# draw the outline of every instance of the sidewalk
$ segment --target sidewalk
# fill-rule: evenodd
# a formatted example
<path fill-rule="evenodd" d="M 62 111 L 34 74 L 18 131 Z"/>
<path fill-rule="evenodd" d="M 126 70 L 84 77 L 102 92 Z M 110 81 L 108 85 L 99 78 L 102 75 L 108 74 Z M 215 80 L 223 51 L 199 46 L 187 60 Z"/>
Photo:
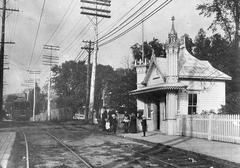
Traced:
<path fill-rule="evenodd" d="M 119 135 L 124 137 L 143 140 L 155 143 L 159 143 L 177 148 L 178 148 L 198 153 L 203 154 L 221 159 L 226 160 L 237 163 L 240 163 L 240 145 L 238 144 L 224 143 L 225 142 L 210 141 L 203 139 L 193 138 L 189 137 L 175 136 L 171 136 L 163 135 L 156 131 L 152 132 L 147 132 L 146 137 L 142 137 L 142 133 L 138 133 L 134 134 L 130 133 L 126 134 L 119 134 Z"/>
<path fill-rule="evenodd" d="M 14 132 L 0 132 L 0 167 L 2 168 L 6 168 L 8 163 L 8 160 L 10 156 L 12 147 L 15 139 L 16 133 Z"/>

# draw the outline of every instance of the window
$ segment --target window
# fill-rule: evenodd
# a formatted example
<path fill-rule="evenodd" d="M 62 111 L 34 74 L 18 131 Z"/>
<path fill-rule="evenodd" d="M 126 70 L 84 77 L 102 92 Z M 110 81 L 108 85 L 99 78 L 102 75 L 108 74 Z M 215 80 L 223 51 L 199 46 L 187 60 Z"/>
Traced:
<path fill-rule="evenodd" d="M 190 114 L 196 114 L 197 110 L 197 94 L 189 94 L 188 97 L 188 114 L 192 115 Z"/>
<path fill-rule="evenodd" d="M 147 118 L 151 118 L 151 110 L 152 112 L 151 107 L 151 103 L 147 103 Z"/>

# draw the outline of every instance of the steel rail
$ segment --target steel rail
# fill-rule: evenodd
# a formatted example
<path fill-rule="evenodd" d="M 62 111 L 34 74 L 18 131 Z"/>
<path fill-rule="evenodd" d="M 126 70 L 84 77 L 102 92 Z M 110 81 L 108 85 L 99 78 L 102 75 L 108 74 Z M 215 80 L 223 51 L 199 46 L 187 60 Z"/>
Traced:
<path fill-rule="evenodd" d="M 177 165 L 172 163 L 167 162 L 161 159 L 155 158 L 152 156 L 142 153 L 141 151 L 131 150 L 135 152 L 134 153 L 141 155 L 145 157 L 147 157 L 151 160 L 163 163 L 164 164 L 170 166 L 174 168 L 179 168 L 181 167 Z M 68 130 L 69 132 L 69 128 L 67 128 L 63 126 L 60 126 L 63 128 Z M 85 129 L 88 130 L 90 130 L 84 127 L 80 127 Z M 117 137 L 121 137 L 123 136 L 119 136 Z M 72 131 L 71 129 L 70 131 Z M 134 160 L 136 160 L 135 158 Z"/>
<path fill-rule="evenodd" d="M 22 130 L 22 133 L 24 137 L 26 149 L 26 168 L 29 168 L 29 152 L 27 139 L 25 134 Z"/>
<path fill-rule="evenodd" d="M 87 162 L 79 155 L 75 152 L 68 146 L 55 136 L 50 133 L 51 132 L 45 131 L 47 135 L 49 135 L 51 137 L 67 149 L 75 156 L 81 161 L 88 167 L 90 168 L 94 168 L 92 165 Z"/>

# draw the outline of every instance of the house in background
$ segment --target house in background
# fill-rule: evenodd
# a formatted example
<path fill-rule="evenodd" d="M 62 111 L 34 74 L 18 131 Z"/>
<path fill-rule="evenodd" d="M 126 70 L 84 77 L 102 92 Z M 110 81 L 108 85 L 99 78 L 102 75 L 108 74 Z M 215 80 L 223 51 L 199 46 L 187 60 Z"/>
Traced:
<path fill-rule="evenodd" d="M 177 135 L 177 121 L 176 119 L 178 115 L 199 114 L 204 111 L 209 111 L 211 110 L 217 112 L 221 105 L 225 105 L 225 84 L 227 80 L 231 80 L 231 77 L 216 69 L 207 61 L 197 59 L 186 50 L 185 37 L 178 39 L 174 26 L 174 16 L 172 19 L 172 27 L 168 37 L 168 41 L 165 48 L 166 53 L 166 57 L 154 57 L 154 51 L 149 64 L 141 60 L 135 63 L 137 74 L 137 89 L 130 92 L 137 98 L 137 107 L 139 111 L 142 110 L 144 115 L 148 118 L 148 131 L 158 130 L 162 133 L 169 135 Z"/>

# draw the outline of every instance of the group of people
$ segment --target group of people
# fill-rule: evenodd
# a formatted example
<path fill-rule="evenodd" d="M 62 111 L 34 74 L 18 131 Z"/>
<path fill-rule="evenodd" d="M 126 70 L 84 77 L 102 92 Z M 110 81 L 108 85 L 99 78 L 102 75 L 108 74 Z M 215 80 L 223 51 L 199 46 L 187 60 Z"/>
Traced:
<path fill-rule="evenodd" d="M 143 116 L 136 116 L 136 114 L 134 113 L 129 114 L 126 112 L 125 111 L 124 116 L 122 121 L 123 125 L 123 128 L 125 133 L 137 133 L 137 120 L 138 118 L 141 122 L 143 134 L 143 136 L 146 136 L 147 126 L 147 124 L 146 117 L 142 115 Z M 109 109 L 107 110 L 105 109 L 101 117 L 101 124 L 102 130 L 108 132 L 108 133 L 112 132 L 112 133 L 116 134 L 117 129 L 118 125 L 117 112 L 113 110 Z"/>
<path fill-rule="evenodd" d="M 137 116 L 133 113 L 130 115 L 126 112 L 125 111 L 124 117 L 122 123 L 123 121 L 124 127 L 124 132 L 126 133 L 130 132 L 131 133 L 136 133 L 137 131 L 137 117 L 141 122 L 142 129 L 143 133 L 143 136 L 146 136 L 147 126 L 147 124 L 146 117 L 142 115 L 142 116 L 135 117 Z"/>
<path fill-rule="evenodd" d="M 115 134 L 116 134 L 117 126 L 118 125 L 117 114 L 114 110 L 108 110 L 110 111 L 104 110 L 104 112 L 102 114 L 102 121 L 101 126 L 102 124 L 102 129 L 103 131 L 112 132 Z"/>

